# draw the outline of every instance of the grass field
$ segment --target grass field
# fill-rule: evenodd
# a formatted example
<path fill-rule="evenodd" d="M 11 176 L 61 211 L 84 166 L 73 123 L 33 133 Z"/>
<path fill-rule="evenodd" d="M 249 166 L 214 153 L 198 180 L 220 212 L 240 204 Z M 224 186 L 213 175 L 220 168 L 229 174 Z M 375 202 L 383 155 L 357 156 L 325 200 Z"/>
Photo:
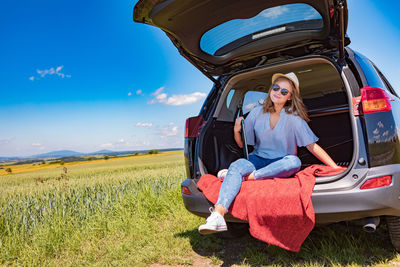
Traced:
<path fill-rule="evenodd" d="M 292 253 L 256 240 L 248 235 L 238 239 L 223 240 L 213 236 L 202 236 L 197 233 L 197 228 L 204 220 L 193 215 L 186 211 L 181 200 L 180 183 L 185 177 L 182 151 L 160 154 L 86 163 L 72 164 L 45 169 L 27 170 L 23 172 L 0 176 L 0 265 L 43 266 L 147 266 L 152 264 L 163 265 L 221 265 L 258 266 L 262 265 L 281 266 L 361 266 L 371 265 L 384 266 L 400 265 L 400 256 L 393 250 L 384 224 L 372 235 L 363 232 L 359 227 L 337 224 L 315 228 L 303 245 L 300 253 Z"/>

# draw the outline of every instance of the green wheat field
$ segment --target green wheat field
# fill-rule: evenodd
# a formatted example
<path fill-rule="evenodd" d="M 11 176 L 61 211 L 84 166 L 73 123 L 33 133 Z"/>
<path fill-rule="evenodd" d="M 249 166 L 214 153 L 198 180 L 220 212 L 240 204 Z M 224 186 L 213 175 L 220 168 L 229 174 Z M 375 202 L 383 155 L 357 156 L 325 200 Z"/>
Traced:
<path fill-rule="evenodd" d="M 205 221 L 186 211 L 181 198 L 180 183 L 185 177 L 183 152 L 179 151 L 73 165 L 57 166 L 53 168 L 28 171 L 0 176 L 0 265 L 5 266 L 145 266 L 180 265 L 207 266 L 211 265 L 238 266 L 385 266 L 400 265 L 400 255 L 392 249 L 385 224 L 381 225 L 375 234 L 364 233 L 359 226 L 348 225 L 343 223 L 316 227 L 304 243 L 299 253 L 289 252 L 256 240 L 249 235 L 234 239 L 221 239 L 215 236 L 202 236 L 197 233 L 197 227 Z"/>

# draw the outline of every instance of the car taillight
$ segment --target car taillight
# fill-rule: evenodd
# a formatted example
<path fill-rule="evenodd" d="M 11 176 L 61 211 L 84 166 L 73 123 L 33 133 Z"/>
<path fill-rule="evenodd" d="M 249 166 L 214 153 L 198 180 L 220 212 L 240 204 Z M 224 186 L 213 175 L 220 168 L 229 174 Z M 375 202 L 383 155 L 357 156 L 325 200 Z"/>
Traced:
<path fill-rule="evenodd" d="M 185 133 L 184 137 L 186 138 L 193 137 L 199 137 L 200 131 L 205 122 L 201 116 L 200 115 L 198 116 L 189 118 L 186 120 L 185 129 Z"/>
<path fill-rule="evenodd" d="M 363 87 L 365 88 L 361 88 L 361 96 L 362 108 L 364 113 L 373 113 L 377 112 L 390 111 L 391 107 L 389 97 L 387 93 L 383 89 L 374 87 Z"/>
<path fill-rule="evenodd" d="M 191 195 L 191 193 L 188 187 L 184 186 L 181 186 L 182 193 L 186 195 Z"/>
<path fill-rule="evenodd" d="M 185 131 L 184 138 L 187 138 L 189 134 L 189 128 L 188 130 L 189 124 L 189 119 L 187 119 L 185 123 Z"/>
<path fill-rule="evenodd" d="M 392 177 L 390 176 L 381 176 L 383 177 L 378 177 L 369 179 L 362 185 L 360 189 L 370 189 L 374 188 L 383 187 L 390 185 L 392 181 Z"/>

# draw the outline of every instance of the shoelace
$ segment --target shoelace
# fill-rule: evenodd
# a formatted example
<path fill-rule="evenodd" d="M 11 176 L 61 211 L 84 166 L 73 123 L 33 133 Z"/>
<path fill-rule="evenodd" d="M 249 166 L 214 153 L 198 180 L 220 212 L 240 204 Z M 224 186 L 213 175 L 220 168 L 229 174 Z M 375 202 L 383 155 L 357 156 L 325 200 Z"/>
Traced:
<path fill-rule="evenodd" d="M 213 218 L 214 216 L 213 217 L 214 208 L 212 207 L 210 207 L 209 210 L 211 214 L 206 220 L 206 222 L 207 222 Z"/>

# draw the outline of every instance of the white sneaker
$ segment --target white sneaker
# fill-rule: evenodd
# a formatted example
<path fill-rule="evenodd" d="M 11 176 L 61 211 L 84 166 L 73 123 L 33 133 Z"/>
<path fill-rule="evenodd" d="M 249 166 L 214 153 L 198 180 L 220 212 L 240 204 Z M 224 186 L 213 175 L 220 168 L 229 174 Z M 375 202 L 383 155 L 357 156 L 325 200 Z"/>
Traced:
<path fill-rule="evenodd" d="M 228 169 L 224 169 L 220 170 L 217 174 L 218 180 L 219 178 L 222 182 L 226 176 L 226 175 L 228 171 Z"/>
<path fill-rule="evenodd" d="M 199 226 L 198 230 L 200 234 L 204 235 L 219 232 L 227 231 L 227 226 L 223 216 L 217 212 L 214 212 L 212 206 L 210 209 L 211 214 L 206 220 L 206 224 Z"/>

